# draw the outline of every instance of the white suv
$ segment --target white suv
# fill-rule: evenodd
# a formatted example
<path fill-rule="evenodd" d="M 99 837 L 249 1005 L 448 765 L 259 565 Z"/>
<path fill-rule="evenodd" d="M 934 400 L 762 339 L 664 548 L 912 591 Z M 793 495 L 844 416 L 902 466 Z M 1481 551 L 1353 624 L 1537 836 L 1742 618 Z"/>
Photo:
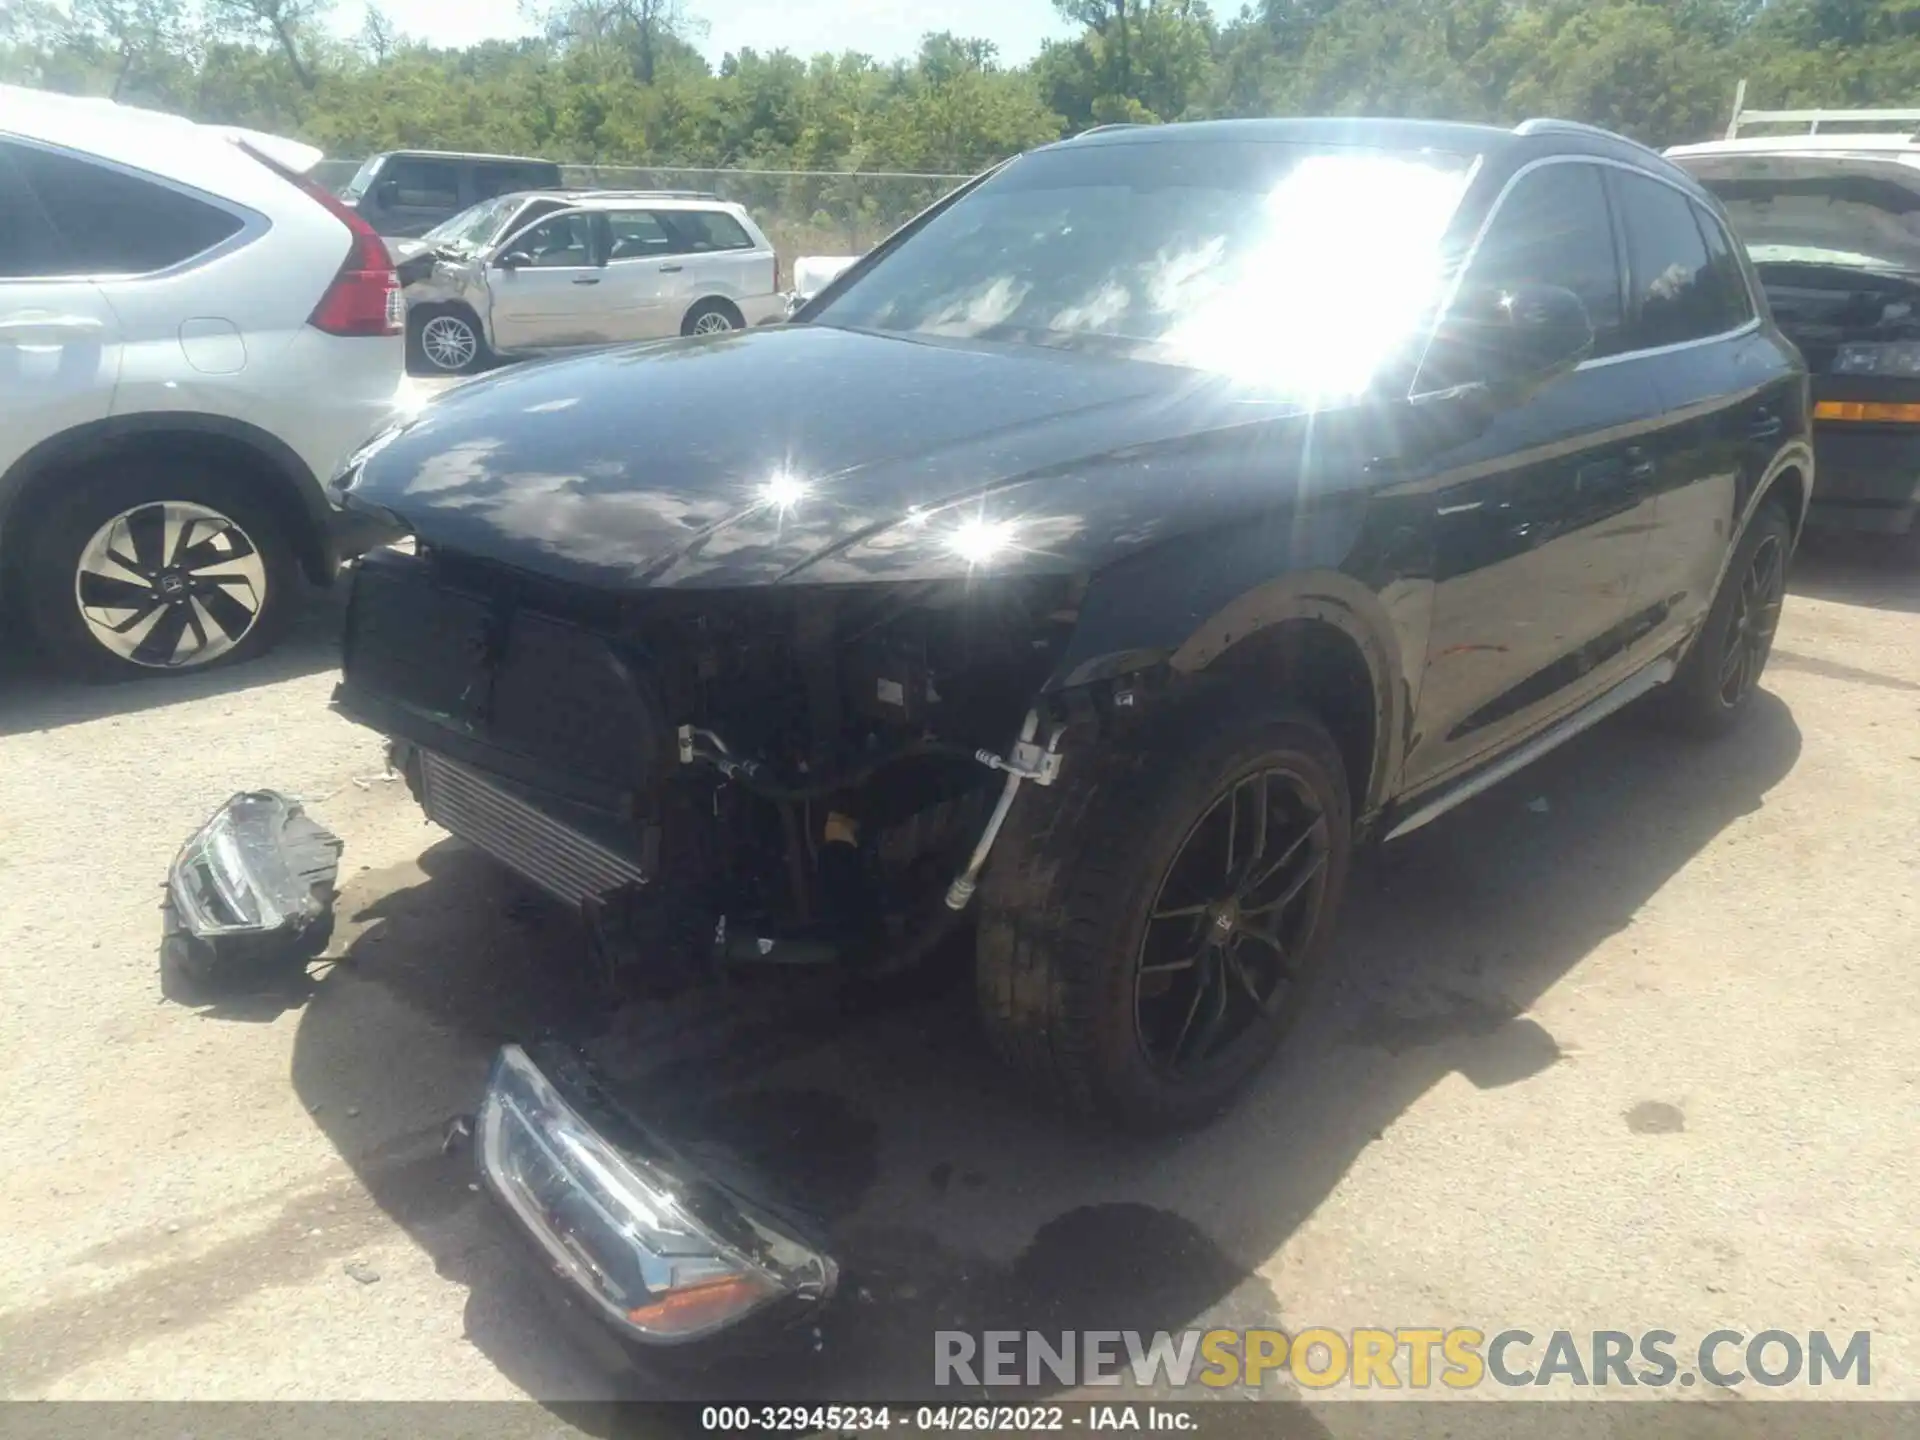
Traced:
<path fill-rule="evenodd" d="M 429 372 L 468 373 L 496 357 L 516 357 L 680 335 L 713 334 L 786 318 L 779 263 L 771 242 L 742 206 L 688 192 L 567 191 L 510 193 L 472 207 L 416 241 L 397 241 L 415 360 Z"/>
<path fill-rule="evenodd" d="M 373 542 L 328 501 L 322 482 L 393 412 L 404 386 L 404 309 L 389 253 L 367 224 L 303 176 L 322 157 L 310 146 L 99 101 L 0 86 L 0 578 L 6 603 L 57 666 L 89 678 L 122 678 L 238 660 L 268 647 L 295 598 L 299 573 L 328 584 L 341 558 Z"/>

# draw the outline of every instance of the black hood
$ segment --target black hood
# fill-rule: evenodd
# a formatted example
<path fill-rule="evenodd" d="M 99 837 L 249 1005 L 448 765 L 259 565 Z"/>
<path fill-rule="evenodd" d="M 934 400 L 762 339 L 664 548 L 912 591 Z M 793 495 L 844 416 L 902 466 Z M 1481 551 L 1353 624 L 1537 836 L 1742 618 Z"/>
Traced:
<path fill-rule="evenodd" d="M 1309 425 L 1300 404 L 1247 394 L 1193 370 L 1033 347 L 933 341 L 795 325 L 520 366 L 458 388 L 373 446 L 345 482 L 349 503 L 379 506 L 427 543 L 559 578 L 617 588 L 730 586 L 948 577 L 982 565 L 1029 570 L 1085 571 L 1158 538 L 1271 507 L 1298 472 Z"/>

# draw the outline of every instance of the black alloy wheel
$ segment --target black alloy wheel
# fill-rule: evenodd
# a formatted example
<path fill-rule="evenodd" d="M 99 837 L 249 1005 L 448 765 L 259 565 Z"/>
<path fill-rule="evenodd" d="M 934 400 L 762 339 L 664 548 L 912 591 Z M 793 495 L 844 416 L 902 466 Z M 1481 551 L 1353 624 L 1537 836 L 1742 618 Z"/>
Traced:
<path fill-rule="evenodd" d="M 988 1036 L 1001 1056 L 1074 1113 L 1142 1134 L 1190 1128 L 1224 1111 L 1272 1058 L 1328 969 L 1331 936 L 1353 844 L 1346 760 L 1320 719 L 1274 698 L 1229 687 L 1198 695 L 1154 724 L 1069 753 L 1055 785 L 1023 790 L 994 851 L 982 890 L 976 961 L 977 1000 Z"/>
<path fill-rule="evenodd" d="M 1702 738 L 1715 738 L 1732 730 L 1753 704 L 1780 623 L 1793 549 L 1793 531 L 1785 509 L 1769 501 L 1756 513 L 1740 539 L 1709 611 L 1673 678 L 1655 698 L 1654 711 L 1675 729 Z"/>
<path fill-rule="evenodd" d="M 1767 534 L 1739 579 L 1736 603 L 1721 649 L 1718 674 L 1720 702 L 1728 709 L 1738 708 L 1753 691 L 1768 660 L 1778 625 L 1785 596 L 1786 544 L 1778 534 Z"/>
<path fill-rule="evenodd" d="M 1264 769 L 1238 780 L 1205 812 L 1182 843 L 1162 878 L 1135 963 L 1134 1006 L 1138 1040 L 1149 1061 L 1172 1079 L 1196 1072 L 1233 1045 L 1250 1027 L 1277 1014 L 1297 981 L 1306 939 L 1317 927 L 1331 852 L 1326 818 L 1312 789 L 1299 775 L 1283 769 Z"/>

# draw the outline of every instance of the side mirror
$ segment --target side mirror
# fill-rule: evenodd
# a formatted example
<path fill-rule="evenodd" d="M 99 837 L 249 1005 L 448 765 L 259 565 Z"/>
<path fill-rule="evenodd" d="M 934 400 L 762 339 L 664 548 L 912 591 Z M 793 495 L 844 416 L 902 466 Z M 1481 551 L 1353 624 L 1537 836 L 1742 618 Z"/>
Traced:
<path fill-rule="evenodd" d="M 1596 339 L 1591 319 L 1580 297 L 1562 287 L 1539 284 L 1524 284 L 1463 294 L 1454 305 L 1451 340 L 1476 371 L 1492 396 L 1508 404 L 1521 399 L 1574 369 L 1591 356 Z"/>
<path fill-rule="evenodd" d="M 534 263 L 532 255 L 525 251 L 513 250 L 496 257 L 494 263 L 497 268 L 510 271 L 529 266 Z"/>

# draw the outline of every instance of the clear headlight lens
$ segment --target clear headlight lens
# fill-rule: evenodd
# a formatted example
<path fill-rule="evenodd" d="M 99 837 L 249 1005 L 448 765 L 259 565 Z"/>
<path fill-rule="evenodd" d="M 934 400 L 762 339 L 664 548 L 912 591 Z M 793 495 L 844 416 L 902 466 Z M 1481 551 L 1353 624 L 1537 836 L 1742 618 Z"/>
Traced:
<path fill-rule="evenodd" d="M 1867 343 L 1853 342 L 1839 346 L 1833 366 L 1833 374 L 1882 375 L 1897 377 L 1920 377 L 1920 342 Z"/>
<path fill-rule="evenodd" d="M 325 836 L 304 817 L 297 803 L 272 791 L 236 795 L 186 842 L 169 873 L 169 892 L 191 931 L 204 937 L 276 929 L 289 922 L 302 923 L 316 918 L 325 911 L 325 900 L 316 891 L 317 872 L 307 873 L 312 866 L 338 855 L 339 844 L 330 835 L 316 848 L 308 833 Z"/>
<path fill-rule="evenodd" d="M 475 1139 L 480 1168 L 495 1193 L 570 1280 L 618 1327 L 653 1344 L 694 1340 L 728 1327 L 783 1295 L 821 1299 L 831 1292 L 837 1273 L 833 1261 L 724 1201 L 724 1222 L 708 1223 L 686 1202 L 687 1182 L 648 1160 L 614 1147 L 566 1101 L 518 1046 L 507 1045 L 497 1055 L 477 1121 Z M 709 1205 L 715 1203 L 712 1186 L 701 1186 Z"/>

